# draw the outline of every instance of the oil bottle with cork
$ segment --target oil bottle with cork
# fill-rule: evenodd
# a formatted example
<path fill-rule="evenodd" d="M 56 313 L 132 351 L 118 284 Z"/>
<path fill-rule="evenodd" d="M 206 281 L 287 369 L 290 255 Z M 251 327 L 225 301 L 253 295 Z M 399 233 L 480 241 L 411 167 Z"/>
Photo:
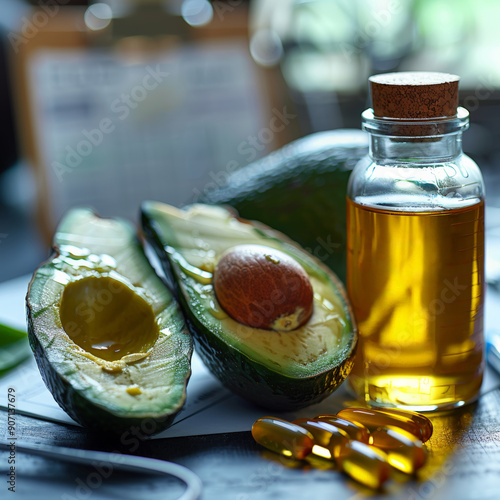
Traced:
<path fill-rule="evenodd" d="M 424 411 L 457 407 L 474 400 L 479 392 L 484 368 L 483 314 L 484 294 L 484 184 L 478 166 L 462 152 L 461 136 L 468 126 L 468 111 L 458 106 L 458 77 L 450 74 L 418 72 L 407 72 L 372 76 L 370 82 L 373 108 L 362 113 L 363 127 L 370 135 L 370 154 L 358 163 L 350 178 L 347 201 L 348 224 L 347 288 L 359 328 L 360 340 L 350 384 L 355 393 L 371 405 L 392 406 Z"/>

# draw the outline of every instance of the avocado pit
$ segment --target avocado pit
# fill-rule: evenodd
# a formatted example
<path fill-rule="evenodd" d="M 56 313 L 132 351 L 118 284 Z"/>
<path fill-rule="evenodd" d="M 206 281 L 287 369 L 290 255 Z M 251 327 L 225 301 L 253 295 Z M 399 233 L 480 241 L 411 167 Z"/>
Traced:
<path fill-rule="evenodd" d="M 225 312 L 235 320 L 250 327 L 280 331 L 290 331 L 298 328 L 307 322 L 313 311 L 313 289 L 306 271 L 297 261 L 284 252 L 261 245 L 238 245 L 227 250 L 220 259 L 214 271 L 213 285 L 216 298 Z"/>

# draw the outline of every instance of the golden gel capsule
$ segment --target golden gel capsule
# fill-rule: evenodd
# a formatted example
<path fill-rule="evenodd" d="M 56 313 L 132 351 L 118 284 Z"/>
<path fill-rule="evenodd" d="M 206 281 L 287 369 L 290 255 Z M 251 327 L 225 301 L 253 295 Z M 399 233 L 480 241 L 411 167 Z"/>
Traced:
<path fill-rule="evenodd" d="M 252 427 L 252 435 L 256 442 L 268 449 L 275 452 L 291 458 L 302 459 L 306 458 L 312 451 L 314 444 L 314 439 L 312 434 L 304 428 L 293 423 L 274 417 L 264 417 L 257 420 Z"/>
<path fill-rule="evenodd" d="M 346 420 L 335 415 L 325 414 L 315 416 L 313 420 L 322 421 L 327 422 L 332 424 L 336 427 L 344 431 L 348 434 L 350 438 L 366 443 L 368 443 L 368 431 L 366 427 L 359 423 Z"/>
<path fill-rule="evenodd" d="M 420 428 L 422 436 L 422 442 L 426 442 L 432 435 L 433 431 L 433 426 L 431 422 L 428 418 L 423 415 L 416 412 L 411 411 L 402 409 L 390 408 L 377 408 L 377 410 L 386 414 L 400 418 L 409 418 L 417 424 Z"/>
<path fill-rule="evenodd" d="M 404 429 L 423 441 L 422 431 L 420 425 L 407 416 L 397 415 L 390 415 L 379 410 L 359 408 L 347 408 L 340 411 L 337 415 L 342 418 L 363 424 L 371 433 L 381 427 L 392 425 Z"/>
<path fill-rule="evenodd" d="M 339 455 L 336 459 L 337 463 L 341 469 L 353 479 L 366 486 L 373 489 L 378 489 L 390 478 L 390 468 L 385 453 L 369 445 L 358 441 L 352 440 L 341 445 Z"/>
<path fill-rule="evenodd" d="M 390 465 L 403 472 L 409 474 L 413 474 L 424 465 L 426 457 L 426 453 L 422 445 L 422 442 L 412 434 L 404 430 L 394 426 L 389 426 L 379 429 L 370 434 L 369 439 L 369 444 L 377 447 L 383 450 L 387 455 L 387 459 Z"/>
<path fill-rule="evenodd" d="M 349 440 L 348 434 L 344 431 L 327 422 L 316 421 L 307 418 L 303 418 L 294 421 L 293 423 L 299 425 L 304 428 L 312 434 L 314 439 L 314 445 L 312 449 L 312 454 L 327 459 L 333 459 L 339 452 L 341 444 Z"/>

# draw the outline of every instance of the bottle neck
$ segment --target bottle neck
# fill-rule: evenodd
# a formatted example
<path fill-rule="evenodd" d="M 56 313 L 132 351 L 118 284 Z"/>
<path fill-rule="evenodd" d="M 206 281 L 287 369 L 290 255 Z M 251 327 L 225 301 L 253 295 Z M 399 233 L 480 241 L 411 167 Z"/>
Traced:
<path fill-rule="evenodd" d="M 365 110 L 362 115 L 362 128 L 370 134 L 370 156 L 378 162 L 421 163 L 432 163 L 448 161 L 462 155 L 462 133 L 468 128 L 469 114 L 464 108 L 458 108 L 456 116 L 431 119 L 400 119 L 375 117 L 372 109 Z"/>
<path fill-rule="evenodd" d="M 462 154 L 462 132 L 453 133 L 441 136 L 412 138 L 370 134 L 370 155 L 374 160 L 381 161 L 387 160 L 392 161 L 416 163 L 442 162 L 451 160 Z"/>

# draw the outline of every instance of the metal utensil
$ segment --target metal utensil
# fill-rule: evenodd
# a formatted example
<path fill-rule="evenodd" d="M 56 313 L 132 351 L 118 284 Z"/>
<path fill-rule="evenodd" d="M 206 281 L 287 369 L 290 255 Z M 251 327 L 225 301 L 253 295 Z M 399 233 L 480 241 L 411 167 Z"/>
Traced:
<path fill-rule="evenodd" d="M 183 466 L 169 462 L 150 458 L 133 456 L 116 453 L 112 453 L 43 445 L 26 443 L 21 441 L 14 440 L 16 451 L 27 453 L 33 455 L 90 466 L 97 462 L 105 462 L 110 464 L 116 469 L 129 471 L 139 473 L 148 473 L 164 475 L 171 475 L 176 477 L 185 483 L 187 488 L 178 500 L 195 500 L 200 497 L 202 489 L 202 483 L 199 477 L 190 470 Z M 6 441 L 0 440 L 0 449 L 9 450 L 11 445 Z"/>

